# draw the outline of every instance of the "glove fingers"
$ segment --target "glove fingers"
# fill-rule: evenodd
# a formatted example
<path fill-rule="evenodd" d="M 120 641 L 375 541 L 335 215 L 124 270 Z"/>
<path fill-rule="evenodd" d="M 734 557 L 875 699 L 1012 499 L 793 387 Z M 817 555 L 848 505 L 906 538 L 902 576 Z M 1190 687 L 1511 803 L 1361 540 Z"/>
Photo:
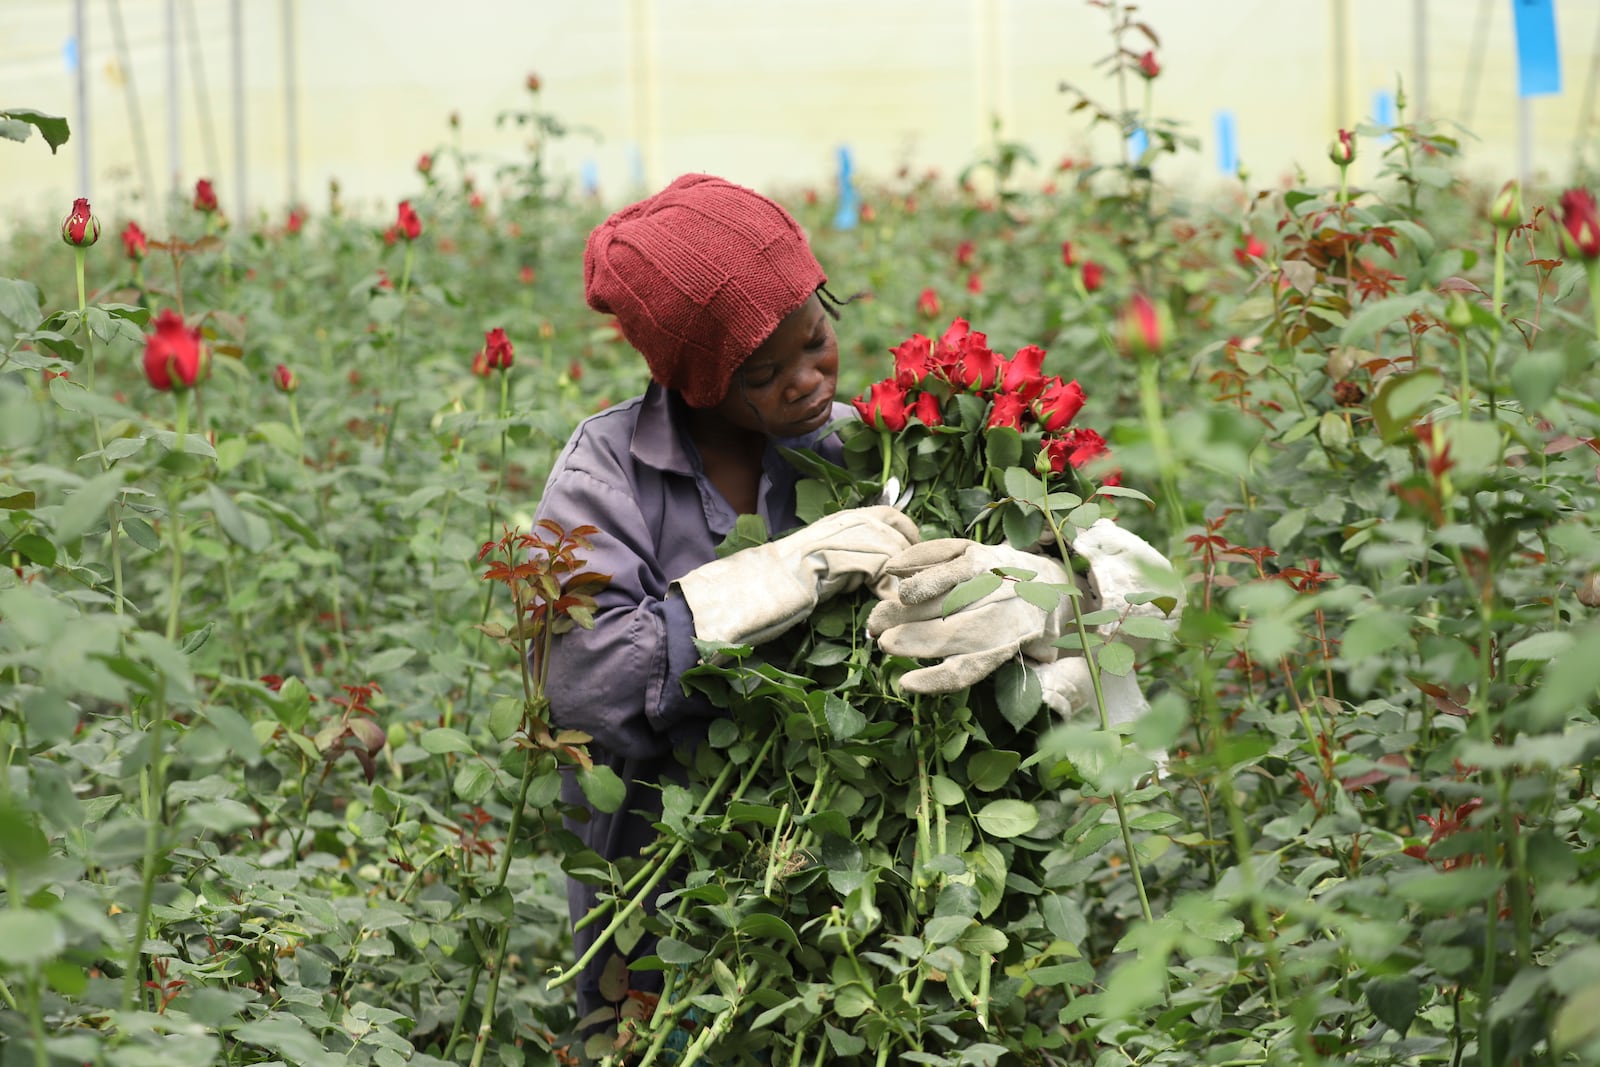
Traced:
<path fill-rule="evenodd" d="M 959 584 L 973 577 L 983 569 L 970 553 L 965 553 L 957 558 L 928 567 L 913 574 L 900 576 L 899 597 L 903 603 L 914 604 L 941 599 Z"/>
<path fill-rule="evenodd" d="M 879 645 L 886 653 L 920 658 L 932 658 L 977 652 L 998 647 L 1015 650 L 1021 643 L 1039 638 L 1040 612 L 1025 602 L 1012 598 L 965 610 L 950 617 L 934 616 L 884 628 L 879 638 Z"/>
<path fill-rule="evenodd" d="M 1015 657 L 1017 652 L 1013 646 L 951 657 L 936 665 L 908 672 L 900 678 L 899 685 L 903 692 L 933 694 L 954 692 L 969 687 L 987 677 L 1007 661 Z"/>

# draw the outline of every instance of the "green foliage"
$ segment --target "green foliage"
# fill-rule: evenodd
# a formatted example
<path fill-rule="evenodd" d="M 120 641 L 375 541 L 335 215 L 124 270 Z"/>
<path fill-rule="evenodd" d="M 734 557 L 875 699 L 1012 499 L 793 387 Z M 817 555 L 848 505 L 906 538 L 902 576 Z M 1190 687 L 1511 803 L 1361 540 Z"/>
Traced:
<path fill-rule="evenodd" d="M 826 197 L 787 196 L 841 290 L 871 289 L 840 323 L 845 394 L 890 371 L 889 346 L 961 314 L 988 331 L 995 348 L 1047 347 L 1046 371 L 1082 381 L 1126 486 L 1071 493 L 1036 478 L 1025 434 L 994 433 L 972 481 L 919 501 L 937 526 L 1033 544 L 1044 530 L 1034 500 L 1084 526 L 1101 507 L 1172 555 L 1189 582 L 1182 625 L 1078 642 L 1142 680 L 1154 709 L 1126 735 L 1046 719 L 1023 671 L 1002 672 L 987 695 L 907 702 L 863 632 L 865 601 L 834 601 L 802 635 L 694 677 L 734 708 L 695 757 L 695 788 L 666 786 L 660 851 L 612 866 L 580 849 L 561 824 L 560 765 L 603 810 L 618 783 L 583 766 L 584 737 L 544 727 L 521 670 L 528 634 L 509 596 L 486 594 L 479 547 L 527 524 L 551 460 L 579 418 L 642 387 L 641 362 L 583 307 L 576 263 L 599 208 L 570 198 L 535 159 L 507 173 L 510 199 L 475 207 L 463 178 L 476 163 L 447 142 L 413 201 L 426 230 L 409 246 L 330 205 L 300 231 L 208 221 L 182 207 L 142 264 L 121 260 L 111 233 L 88 253 L 84 304 L 54 224 L 14 240 L 0 284 L 0 868 L 0 1039 L 5 1063 L 556 1063 L 577 1052 L 570 999 L 545 976 L 572 963 L 564 892 L 568 871 L 617 885 L 678 847 L 705 876 L 670 886 L 659 917 L 629 916 L 621 934 L 660 933 L 659 965 L 686 983 L 661 1003 L 715 1062 L 752 1063 L 775 1048 L 844 1063 L 1588 1063 L 1600 1058 L 1600 958 L 1596 954 L 1600 643 L 1594 304 L 1585 266 L 1560 263 L 1548 210 L 1499 235 L 1467 209 L 1488 198 L 1449 171 L 1455 143 L 1422 126 L 1395 128 L 1374 188 L 1339 187 L 1332 171 L 1218 206 L 1167 195 L 1150 168 L 1182 132 L 1153 123 L 1150 159 L 1056 173 L 1052 192 L 1024 187 L 1025 154 L 1003 141 L 972 173 L 1002 195 L 906 176 L 865 189 L 874 220 L 835 234 Z M 183 420 L 138 370 L 147 315 L 180 302 L 213 351 L 212 371 Z M 1172 311 L 1176 337 L 1148 378 L 1116 352 L 1107 325 L 1135 289 Z M 883 487 L 811 467 L 801 509 L 815 516 Z M 491 325 L 518 345 L 506 388 L 467 369 Z M 903 484 L 939 482 L 914 434 L 890 459 Z M 1062 260 L 1062 241 L 1106 270 L 1095 293 Z M 280 361 L 301 379 L 292 398 L 270 388 Z M 876 434 L 854 435 L 855 459 L 881 460 Z M 1085 105 L 1121 132 L 1141 116 Z M 1171 753 L 1165 778 L 1147 785 L 1154 751 Z M 554 135 L 549 115 L 512 120 Z M 1249 232 L 1267 251 L 1237 257 Z"/>

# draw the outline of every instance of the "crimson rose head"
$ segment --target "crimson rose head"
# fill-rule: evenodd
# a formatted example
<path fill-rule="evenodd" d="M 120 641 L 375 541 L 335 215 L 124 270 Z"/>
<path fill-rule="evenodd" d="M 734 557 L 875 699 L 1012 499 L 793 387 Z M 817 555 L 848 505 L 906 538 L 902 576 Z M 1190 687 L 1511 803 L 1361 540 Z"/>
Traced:
<path fill-rule="evenodd" d="M 218 202 L 211 180 L 202 178 L 197 181 L 193 201 L 193 207 L 200 212 L 208 214 L 215 213 L 218 209 Z"/>
<path fill-rule="evenodd" d="M 199 328 L 187 326 L 182 316 L 170 309 L 163 309 L 154 321 L 154 332 L 146 338 L 143 365 L 147 379 L 154 388 L 161 391 L 194 387 L 205 370 L 205 353 Z"/>
<path fill-rule="evenodd" d="M 61 226 L 61 235 L 64 242 L 75 247 L 87 247 L 93 245 L 100 237 L 100 222 L 93 216 L 89 201 L 85 198 L 77 198 L 68 216 Z"/>

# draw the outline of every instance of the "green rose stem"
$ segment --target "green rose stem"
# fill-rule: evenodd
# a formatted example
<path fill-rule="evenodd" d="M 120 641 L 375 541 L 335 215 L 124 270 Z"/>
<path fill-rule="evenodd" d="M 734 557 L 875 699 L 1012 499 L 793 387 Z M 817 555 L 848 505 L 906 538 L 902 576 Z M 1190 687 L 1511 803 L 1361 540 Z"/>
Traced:
<path fill-rule="evenodd" d="M 76 284 L 78 300 L 79 325 L 84 337 L 84 352 L 85 388 L 92 393 L 94 388 L 95 366 L 93 336 L 86 319 L 87 300 L 86 279 L 86 262 L 87 246 L 74 246 Z M 114 599 L 113 608 L 115 614 L 122 615 L 124 608 L 122 560 L 120 550 L 120 521 L 121 501 L 120 497 L 110 505 L 107 538 L 112 567 Z M 112 464 L 104 455 L 105 443 L 98 413 L 90 413 L 102 470 L 108 471 Z"/>
<path fill-rule="evenodd" d="M 1590 290 L 1591 312 L 1595 320 L 1597 337 L 1600 337 L 1600 260 L 1591 260 L 1586 265 Z"/>
<path fill-rule="evenodd" d="M 498 515 L 497 501 L 505 492 L 508 445 L 508 429 L 510 390 L 509 380 L 510 367 L 499 369 L 501 387 L 497 420 L 500 425 L 498 467 L 494 493 L 490 494 L 488 503 L 489 539 L 494 541 Z M 484 633 L 480 627 L 475 640 L 472 663 L 469 667 L 467 685 L 463 707 L 471 708 L 477 673 L 477 664 L 481 662 Z M 491 606 L 493 589 L 492 585 L 487 587 L 480 615 L 479 626 L 487 621 Z M 451 709 L 447 707 L 445 725 L 450 726 Z"/>
<path fill-rule="evenodd" d="M 1140 355 L 1138 362 L 1138 379 L 1141 413 L 1156 461 L 1159 482 L 1168 509 L 1174 535 L 1180 535 L 1186 523 L 1176 485 L 1173 451 L 1162 408 L 1156 356 Z"/>
<path fill-rule="evenodd" d="M 655 871 L 645 882 L 641 890 L 627 901 L 597 937 L 595 941 L 573 966 L 556 974 L 546 984 L 547 989 L 557 988 L 570 982 L 579 975 L 618 931 L 632 914 L 642 908 L 645 900 L 673 866 L 686 848 L 686 843 L 680 839 L 655 865 Z M 779 728 L 774 728 L 752 761 L 749 769 L 737 788 L 727 798 L 726 803 L 736 803 L 753 784 L 780 732 Z M 719 795 L 726 786 L 734 765 L 727 762 L 707 791 L 707 801 Z"/>
<path fill-rule="evenodd" d="M 19 1006 L 17 998 L 4 983 L 0 981 L 0 995 L 13 1011 L 25 1011 L 32 1034 L 32 1047 L 35 1067 L 49 1067 L 50 1058 L 46 1049 L 46 1033 L 42 1010 L 43 981 L 40 970 L 36 967 L 30 969 L 23 995 L 24 1005 Z M 8 863 L 6 868 L 7 907 L 20 916 L 26 906 L 26 894 L 22 891 L 18 864 Z M 0 798 L 5 799 L 5 807 L 11 807 L 9 775 L 0 774 Z M 15 748 L 7 756 L 4 766 L 9 768 L 15 753 Z M 21 746 L 26 751 L 25 741 Z"/>
<path fill-rule="evenodd" d="M 140 774 L 141 798 L 146 831 L 139 902 L 131 932 L 124 974 L 121 1009 L 125 1013 L 131 1010 L 141 987 L 144 940 L 148 930 L 160 850 L 161 811 L 164 795 L 164 768 L 162 758 L 162 731 L 166 716 L 164 688 L 149 726 L 148 760 Z M 182 577 L 182 537 L 180 513 L 181 479 L 175 475 L 168 486 L 168 520 L 172 543 L 172 573 L 170 598 L 165 635 L 168 643 L 176 643 L 179 633 L 179 613 Z M 177 416 L 173 450 L 181 467 L 187 430 L 189 393 L 180 389 L 176 395 Z"/>

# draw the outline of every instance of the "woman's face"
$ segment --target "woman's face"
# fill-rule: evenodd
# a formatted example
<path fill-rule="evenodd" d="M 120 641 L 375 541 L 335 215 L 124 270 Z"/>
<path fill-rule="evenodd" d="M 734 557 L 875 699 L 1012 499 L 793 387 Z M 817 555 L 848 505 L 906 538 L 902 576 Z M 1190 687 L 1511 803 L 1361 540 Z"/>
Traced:
<path fill-rule="evenodd" d="M 712 410 L 735 426 L 782 438 L 803 436 L 820 428 L 830 420 L 837 385 L 838 348 L 831 317 L 826 313 L 818 295 L 814 292 L 802 305 L 780 322 L 771 335 L 750 355 L 733 378 L 727 396 Z"/>

